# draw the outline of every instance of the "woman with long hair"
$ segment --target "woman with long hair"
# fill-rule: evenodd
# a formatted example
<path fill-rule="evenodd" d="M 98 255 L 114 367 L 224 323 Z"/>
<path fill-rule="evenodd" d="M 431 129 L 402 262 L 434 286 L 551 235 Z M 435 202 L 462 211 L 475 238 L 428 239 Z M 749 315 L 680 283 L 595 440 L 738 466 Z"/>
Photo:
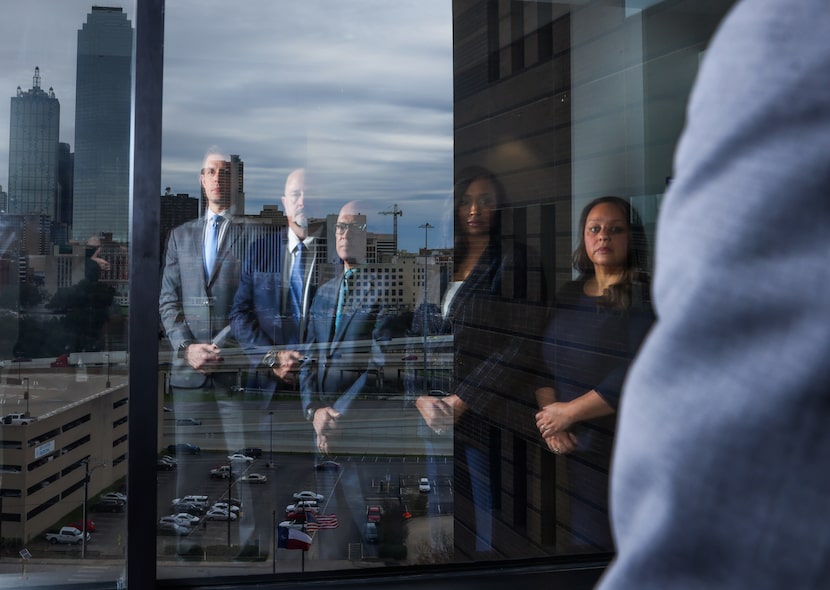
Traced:
<path fill-rule="evenodd" d="M 462 170 L 455 185 L 453 201 L 455 237 L 453 277 L 441 290 L 440 305 L 431 304 L 415 312 L 412 333 L 423 334 L 425 323 L 428 334 L 452 335 L 453 375 L 438 387 L 433 379 L 430 389 L 445 392 L 449 395 L 418 395 L 413 402 L 420 414 L 428 456 L 435 438 L 452 435 L 454 460 L 455 548 L 463 557 L 487 556 L 493 549 L 493 513 L 496 490 L 492 475 L 493 442 L 487 435 L 491 426 L 504 420 L 503 412 L 492 408 L 504 407 L 511 385 L 505 374 L 518 349 L 514 342 L 506 342 L 500 330 L 509 329 L 511 318 L 495 311 L 502 300 L 502 275 L 505 268 L 520 269 L 526 265 L 514 255 L 502 256 L 500 210 L 504 200 L 504 189 L 498 179 L 485 168 L 475 167 Z"/>
<path fill-rule="evenodd" d="M 653 321 L 649 295 L 647 242 L 640 216 L 627 200 L 614 196 L 605 196 L 592 201 L 583 209 L 579 224 L 579 241 L 573 255 L 573 265 L 579 274 L 576 280 L 566 283 L 558 293 L 553 318 L 545 337 L 542 359 L 551 377 L 535 391 L 540 410 L 536 415 L 536 424 L 543 441 L 550 451 L 566 457 L 568 496 L 570 500 L 570 521 L 562 524 L 570 531 L 572 544 L 602 550 L 613 549 L 607 517 L 608 471 L 621 389 L 628 367 Z"/>

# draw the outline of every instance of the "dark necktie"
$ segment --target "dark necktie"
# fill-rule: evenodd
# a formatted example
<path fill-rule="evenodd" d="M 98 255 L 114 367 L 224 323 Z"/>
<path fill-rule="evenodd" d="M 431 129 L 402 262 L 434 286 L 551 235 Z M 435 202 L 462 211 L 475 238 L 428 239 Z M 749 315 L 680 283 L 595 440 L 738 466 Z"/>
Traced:
<path fill-rule="evenodd" d="M 305 245 L 301 241 L 296 247 L 289 281 L 289 314 L 293 317 L 298 319 L 302 317 L 303 303 L 303 289 L 305 278 L 305 264 L 304 253 Z"/>
<path fill-rule="evenodd" d="M 206 235 L 204 251 L 205 275 L 209 280 L 211 275 L 216 259 L 218 249 L 219 237 L 221 225 L 221 217 L 217 215 L 212 218 L 211 225 Z"/>
<path fill-rule="evenodd" d="M 335 332 L 339 329 L 342 317 L 347 307 L 347 303 L 353 286 L 352 283 L 352 278 L 355 271 L 350 269 L 345 271 L 339 294 L 335 320 Z"/>

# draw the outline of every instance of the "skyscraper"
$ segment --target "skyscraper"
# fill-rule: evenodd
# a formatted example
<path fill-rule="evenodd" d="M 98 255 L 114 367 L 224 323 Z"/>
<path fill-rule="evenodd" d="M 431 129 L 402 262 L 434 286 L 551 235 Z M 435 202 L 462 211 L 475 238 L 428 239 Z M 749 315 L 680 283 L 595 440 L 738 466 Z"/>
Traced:
<path fill-rule="evenodd" d="M 132 25 L 121 8 L 94 6 L 81 30 L 78 30 L 75 129 L 75 154 L 72 239 L 82 241 L 104 232 L 111 232 L 114 240 L 124 242 L 128 240 L 131 106 L 131 75 L 133 32 Z"/>
<path fill-rule="evenodd" d="M 58 184 L 58 166 L 60 105 L 52 88 L 47 92 L 41 89 L 40 71 L 36 66 L 31 90 L 24 91 L 18 86 L 16 96 L 11 98 L 9 153 L 8 214 L 40 214 L 55 219 Z"/>

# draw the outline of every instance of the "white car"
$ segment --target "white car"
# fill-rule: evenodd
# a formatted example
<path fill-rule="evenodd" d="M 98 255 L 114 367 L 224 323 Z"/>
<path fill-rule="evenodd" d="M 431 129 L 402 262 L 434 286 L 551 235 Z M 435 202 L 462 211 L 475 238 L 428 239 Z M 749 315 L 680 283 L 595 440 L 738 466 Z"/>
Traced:
<path fill-rule="evenodd" d="M 228 456 L 228 460 L 232 462 L 236 461 L 240 461 L 249 464 L 253 463 L 254 459 L 253 457 L 248 456 L 238 453 L 236 453 Z"/>
<path fill-rule="evenodd" d="M 228 513 L 228 510 L 223 510 L 216 508 L 211 508 L 204 517 L 208 520 L 221 520 L 228 521 L 230 513 L 230 520 L 233 521 L 237 520 L 237 516 L 234 512 Z"/>
<path fill-rule="evenodd" d="M 196 526 L 200 521 L 200 517 L 185 512 L 181 512 L 170 516 L 178 523 L 191 527 Z"/>
<path fill-rule="evenodd" d="M 423 493 L 427 493 L 431 490 L 429 479 L 426 477 L 421 477 L 419 480 L 419 492 Z"/>
<path fill-rule="evenodd" d="M 227 512 L 229 504 L 225 502 L 216 502 L 211 506 L 211 510 L 219 510 Z M 230 505 L 230 510 L 233 514 L 237 514 L 240 510 L 240 507 L 236 505 Z"/>
<path fill-rule="evenodd" d="M 320 502 L 324 500 L 324 496 L 311 491 L 301 491 L 293 494 L 293 498 L 296 500 L 312 500 Z"/>
<path fill-rule="evenodd" d="M 303 530 L 305 526 L 303 523 L 298 523 L 294 521 L 290 521 L 286 520 L 279 523 L 279 527 L 284 527 L 291 528 L 299 530 Z"/>
<path fill-rule="evenodd" d="M 159 526 L 159 532 L 164 533 L 178 535 L 186 535 L 190 534 L 192 530 L 191 527 L 178 521 L 173 517 L 162 517 L 159 521 L 158 528 Z"/>
<path fill-rule="evenodd" d="M 267 482 L 267 478 L 265 475 L 257 473 L 250 473 L 252 474 L 245 475 L 239 478 L 238 482 L 242 483 L 263 484 Z"/>
<path fill-rule="evenodd" d="M 127 503 L 127 497 L 125 494 L 117 492 L 110 492 L 101 495 L 100 498 L 102 500 L 116 500 L 120 502 Z"/>

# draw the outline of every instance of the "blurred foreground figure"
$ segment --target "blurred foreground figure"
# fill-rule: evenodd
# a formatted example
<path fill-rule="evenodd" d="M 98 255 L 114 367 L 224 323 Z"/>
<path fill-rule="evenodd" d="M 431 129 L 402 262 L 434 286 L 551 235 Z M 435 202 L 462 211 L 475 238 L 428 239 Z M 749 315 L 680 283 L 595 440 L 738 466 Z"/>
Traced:
<path fill-rule="evenodd" d="M 825 237 L 830 218 L 830 7 L 822 0 L 744 0 L 727 17 L 708 50 L 689 107 L 687 126 L 676 154 L 674 182 L 664 202 L 658 227 L 654 301 L 658 320 L 632 368 L 624 391 L 612 475 L 612 520 L 619 555 L 600 585 L 600 589 L 765 589 L 826 587 L 830 568 L 830 471 L 826 468 L 830 453 L 830 246 Z"/>

